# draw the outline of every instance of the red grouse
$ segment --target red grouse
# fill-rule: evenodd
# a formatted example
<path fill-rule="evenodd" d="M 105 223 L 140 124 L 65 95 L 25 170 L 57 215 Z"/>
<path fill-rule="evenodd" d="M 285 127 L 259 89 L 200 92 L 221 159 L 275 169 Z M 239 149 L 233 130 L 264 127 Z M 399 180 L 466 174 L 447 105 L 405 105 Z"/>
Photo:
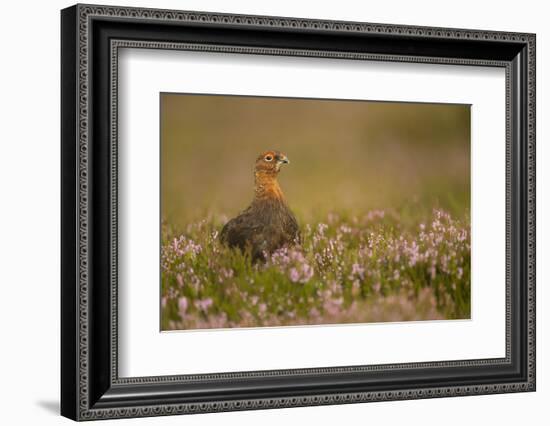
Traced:
<path fill-rule="evenodd" d="M 288 165 L 289 161 L 284 154 L 278 151 L 267 151 L 257 158 L 254 171 L 255 181 L 255 191 L 254 198 L 249 207 L 236 217 L 227 222 L 221 231 L 220 238 L 221 242 L 231 247 L 237 247 L 244 252 L 249 252 L 253 261 L 264 259 L 266 254 L 270 254 L 283 246 L 299 243 L 300 237 L 298 224 L 287 204 L 277 180 L 277 176 L 283 163 Z"/>

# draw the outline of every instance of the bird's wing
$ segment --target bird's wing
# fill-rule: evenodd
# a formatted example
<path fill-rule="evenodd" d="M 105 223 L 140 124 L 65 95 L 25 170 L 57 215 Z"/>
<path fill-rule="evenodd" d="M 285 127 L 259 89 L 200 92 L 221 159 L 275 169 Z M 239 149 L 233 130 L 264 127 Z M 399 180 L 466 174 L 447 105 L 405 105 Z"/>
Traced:
<path fill-rule="evenodd" d="M 295 242 L 299 244 L 301 243 L 301 237 L 298 223 L 294 215 L 290 209 L 286 206 L 286 212 L 287 210 L 285 229 L 290 241 Z"/>
<path fill-rule="evenodd" d="M 220 234 L 221 241 L 231 247 L 237 246 L 244 250 L 247 244 L 253 244 L 252 238 L 256 235 L 263 229 L 264 225 L 260 222 L 247 210 L 242 213 L 225 224 Z"/>

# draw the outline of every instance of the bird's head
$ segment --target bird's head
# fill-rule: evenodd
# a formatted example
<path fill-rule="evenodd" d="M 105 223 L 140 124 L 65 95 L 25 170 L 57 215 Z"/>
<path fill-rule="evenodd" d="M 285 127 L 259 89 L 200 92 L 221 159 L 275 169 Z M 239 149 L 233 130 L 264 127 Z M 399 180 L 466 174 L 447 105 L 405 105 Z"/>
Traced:
<path fill-rule="evenodd" d="M 274 177 L 279 173 L 280 169 L 283 164 L 289 164 L 289 161 L 286 155 L 278 151 L 267 151 L 261 154 L 260 154 L 256 161 L 255 166 L 255 174 L 258 175 L 270 176 Z"/>

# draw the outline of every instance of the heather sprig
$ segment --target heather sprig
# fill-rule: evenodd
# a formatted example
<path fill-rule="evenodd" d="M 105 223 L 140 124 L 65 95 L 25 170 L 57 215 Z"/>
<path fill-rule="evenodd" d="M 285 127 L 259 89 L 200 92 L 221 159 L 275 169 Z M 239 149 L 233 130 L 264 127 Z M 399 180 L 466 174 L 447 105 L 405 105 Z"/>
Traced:
<path fill-rule="evenodd" d="M 185 329 L 270 326 L 470 318 L 470 226 L 468 218 L 454 218 L 447 212 L 436 208 L 432 214 L 406 224 L 397 211 L 374 210 L 358 217 L 334 212 L 314 223 L 302 224 L 302 245 L 282 248 L 267 256 L 265 262 L 252 263 L 248 254 L 220 245 L 217 233 L 227 218 L 213 216 L 198 223 L 190 224 L 183 232 L 174 230 L 164 223 L 162 228 L 161 267 L 161 284 L 162 329 Z"/>

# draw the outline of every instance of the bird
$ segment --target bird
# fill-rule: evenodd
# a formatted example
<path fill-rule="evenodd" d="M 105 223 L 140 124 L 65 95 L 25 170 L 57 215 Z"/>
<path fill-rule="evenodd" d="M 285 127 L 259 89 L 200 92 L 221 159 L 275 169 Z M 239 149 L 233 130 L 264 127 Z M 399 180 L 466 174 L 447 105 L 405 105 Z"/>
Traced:
<path fill-rule="evenodd" d="M 277 179 L 282 166 L 290 163 L 286 155 L 279 151 L 269 150 L 259 155 L 256 160 L 254 168 L 254 197 L 249 206 L 237 216 L 227 222 L 223 227 L 220 233 L 220 241 L 227 246 L 239 248 L 243 252 L 249 252 L 253 262 L 260 260 L 266 260 L 266 256 L 285 246 L 291 246 L 300 243 L 300 234 L 298 222 L 287 203 Z"/>

